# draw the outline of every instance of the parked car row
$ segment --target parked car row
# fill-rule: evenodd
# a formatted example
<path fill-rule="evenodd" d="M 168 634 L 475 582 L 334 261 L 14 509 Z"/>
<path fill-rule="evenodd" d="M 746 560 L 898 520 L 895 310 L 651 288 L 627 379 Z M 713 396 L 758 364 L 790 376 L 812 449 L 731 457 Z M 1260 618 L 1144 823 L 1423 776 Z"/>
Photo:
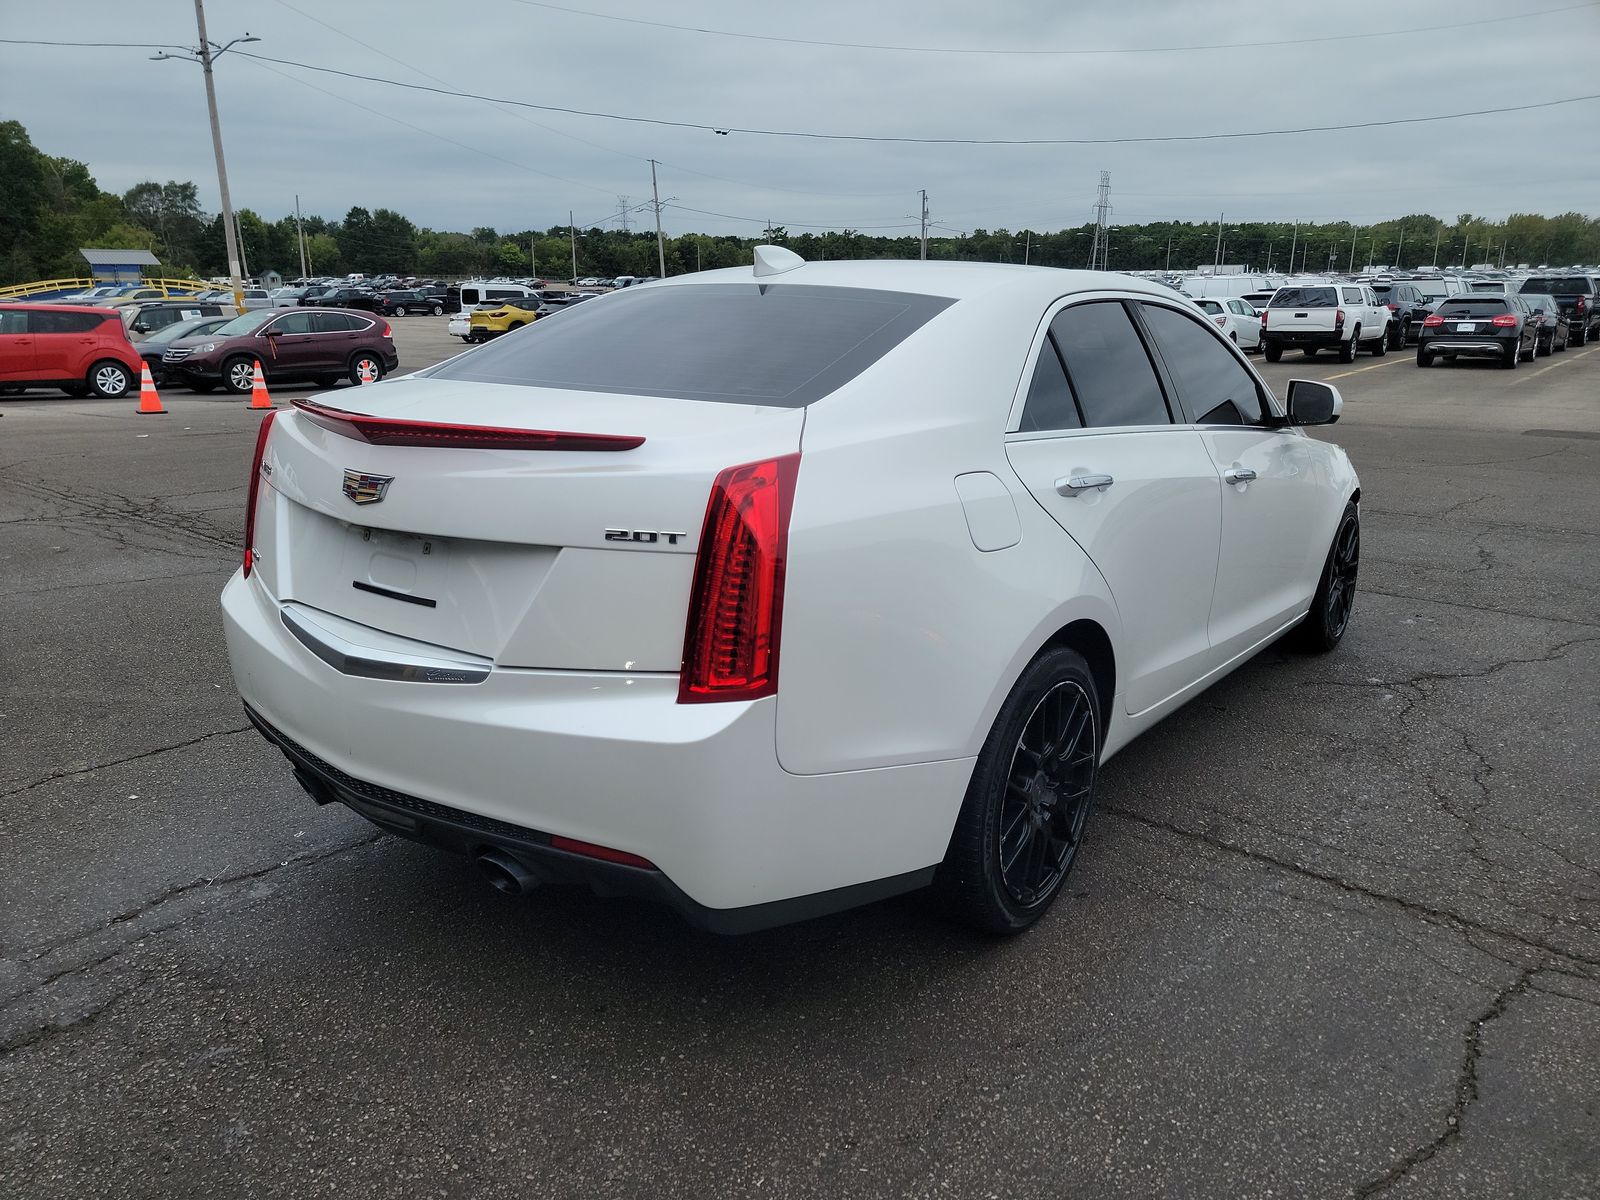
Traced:
<path fill-rule="evenodd" d="M 399 367 L 390 325 L 378 316 L 341 310 L 272 308 L 237 314 L 196 315 L 155 329 L 137 345 L 130 341 L 121 313 L 115 308 L 34 304 L 0 304 L 0 392 L 13 393 L 29 388 L 56 388 L 71 396 L 120 397 L 137 386 L 142 368 L 148 366 L 159 381 L 205 393 L 221 387 L 240 394 L 251 390 L 255 362 L 260 361 L 267 383 L 309 381 L 319 386 L 381 377 Z"/>

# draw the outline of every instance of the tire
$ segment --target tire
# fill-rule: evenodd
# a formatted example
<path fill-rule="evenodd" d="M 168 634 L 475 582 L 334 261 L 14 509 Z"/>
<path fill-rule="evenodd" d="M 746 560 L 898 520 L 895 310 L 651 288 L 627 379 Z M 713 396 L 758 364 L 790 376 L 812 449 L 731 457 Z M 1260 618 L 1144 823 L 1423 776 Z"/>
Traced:
<path fill-rule="evenodd" d="M 392 315 L 398 317 L 402 317 L 406 315 L 406 308 L 403 306 L 397 306 L 392 310 Z"/>
<path fill-rule="evenodd" d="M 1434 354 L 1419 346 L 1417 357 L 1417 365 L 1424 368 L 1432 366 L 1434 361 Z"/>
<path fill-rule="evenodd" d="M 1046 650 L 1027 667 L 1002 706 L 977 760 L 945 859 L 936 871 L 933 892 L 950 916 L 993 934 L 1014 934 L 1029 927 L 1050 908 L 1076 859 L 1092 804 L 1103 733 L 1101 702 L 1087 662 L 1072 649 Z"/>
<path fill-rule="evenodd" d="M 1408 325 L 1401 325 L 1397 327 L 1394 322 L 1390 322 L 1387 328 L 1390 332 L 1388 339 L 1388 349 L 1396 350 L 1404 348 Z"/>
<path fill-rule="evenodd" d="M 1521 362 L 1521 352 L 1519 344 L 1513 343 L 1508 354 L 1502 353 L 1501 366 L 1506 369 L 1516 369 Z"/>
<path fill-rule="evenodd" d="M 1307 617 L 1294 631 L 1295 640 L 1302 649 L 1317 653 L 1328 653 L 1337 646 L 1346 632 L 1354 601 L 1359 563 L 1360 536 L 1358 506 L 1353 502 L 1347 502 L 1336 529 Z"/>
<path fill-rule="evenodd" d="M 1388 342 L 1389 340 L 1386 326 L 1385 332 L 1377 338 L 1371 349 L 1372 356 L 1380 358 L 1386 356 L 1388 349 Z"/>
<path fill-rule="evenodd" d="M 436 316 L 442 316 L 444 313 L 444 308 L 440 305 L 434 305 L 430 310 L 432 315 Z"/>
<path fill-rule="evenodd" d="M 1533 344 L 1525 354 L 1520 350 L 1520 341 L 1518 353 L 1520 361 L 1533 362 L 1537 358 L 1538 350 L 1538 338 L 1536 334 Z"/>
<path fill-rule="evenodd" d="M 505 331 L 509 333 L 523 327 L 525 323 L 524 322 L 516 321 L 508 324 Z"/>
<path fill-rule="evenodd" d="M 1315 359 L 1318 355 L 1319 349 L 1315 347 L 1307 347 L 1302 351 L 1304 358 L 1308 360 Z"/>
<path fill-rule="evenodd" d="M 1570 328 L 1567 335 L 1558 346 L 1554 344 L 1554 334 L 1552 334 L 1552 350 L 1558 352 L 1565 352 L 1569 346 L 1570 340 Z"/>
<path fill-rule="evenodd" d="M 253 385 L 253 359 L 243 356 L 234 356 L 222 364 L 222 386 L 234 394 L 249 395 Z"/>
<path fill-rule="evenodd" d="M 381 359 L 367 351 L 359 351 L 352 355 L 349 361 L 348 375 L 352 384 L 361 385 L 361 373 L 364 365 L 369 365 L 376 375 L 376 380 L 380 380 L 384 377 L 385 369 Z"/>
<path fill-rule="evenodd" d="M 1344 363 L 1354 363 L 1359 352 L 1360 327 L 1356 326 L 1350 339 L 1339 346 L 1339 362 Z"/>
<path fill-rule="evenodd" d="M 1578 348 L 1586 345 L 1588 338 L 1588 332 L 1587 325 L 1579 331 L 1575 344 Z M 1569 343 L 1572 337 L 1569 332 Z"/>
<path fill-rule="evenodd" d="M 1548 357 L 1554 353 L 1554 332 L 1552 329 L 1548 341 L 1541 337 L 1536 337 L 1535 344 L 1535 357 Z"/>
<path fill-rule="evenodd" d="M 1276 363 L 1280 361 L 1282 356 L 1283 351 L 1281 345 L 1269 341 L 1263 343 L 1263 353 L 1266 361 Z"/>
<path fill-rule="evenodd" d="M 92 393 L 103 398 L 117 398 L 127 394 L 133 384 L 133 378 L 129 370 L 125 365 L 114 360 L 102 360 L 91 367 L 86 378 L 86 385 Z"/>

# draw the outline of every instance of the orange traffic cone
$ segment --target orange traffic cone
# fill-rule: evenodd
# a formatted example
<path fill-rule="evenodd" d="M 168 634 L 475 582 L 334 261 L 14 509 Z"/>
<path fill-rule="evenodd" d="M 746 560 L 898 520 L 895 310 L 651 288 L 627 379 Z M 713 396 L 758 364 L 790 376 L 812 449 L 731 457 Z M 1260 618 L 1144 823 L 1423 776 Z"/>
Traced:
<path fill-rule="evenodd" d="M 369 363 L 364 361 L 361 366 L 359 373 L 359 381 L 361 385 L 366 385 L 376 383 L 378 378 L 376 368 Z"/>
<path fill-rule="evenodd" d="M 144 364 L 141 373 L 139 401 L 137 412 L 141 414 L 163 414 L 167 412 L 162 403 L 154 383 L 148 364 Z"/>
<path fill-rule="evenodd" d="M 268 393 L 261 364 L 257 359 L 254 363 L 254 369 L 250 401 L 247 407 L 251 409 L 272 409 L 274 406 Z"/>

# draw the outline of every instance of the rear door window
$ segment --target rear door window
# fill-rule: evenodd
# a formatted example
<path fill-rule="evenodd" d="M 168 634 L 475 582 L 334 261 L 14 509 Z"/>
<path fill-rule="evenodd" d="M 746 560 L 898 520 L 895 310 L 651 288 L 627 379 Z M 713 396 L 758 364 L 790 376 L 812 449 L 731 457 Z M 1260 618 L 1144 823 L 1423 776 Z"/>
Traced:
<path fill-rule="evenodd" d="M 1073 429 L 1082 428 L 1082 422 L 1052 337 L 1047 333 L 1039 352 L 1038 360 L 1018 430 L 1026 432 Z"/>
<path fill-rule="evenodd" d="M 1278 309 L 1290 308 L 1294 309 L 1335 308 L 1339 305 L 1337 289 L 1330 287 L 1284 287 L 1275 292 L 1268 305 L 1269 308 Z"/>
<path fill-rule="evenodd" d="M 0 310 L 0 334 L 15 335 L 26 334 L 29 329 L 29 315 L 28 311 Z"/>
<path fill-rule="evenodd" d="M 305 334 L 313 332 L 312 314 L 308 312 L 295 312 L 280 318 L 271 325 L 271 330 L 281 335 L 292 335 Z"/>
<path fill-rule="evenodd" d="M 1099 301 L 1067 307 L 1051 322 L 1051 331 L 1061 354 L 1086 427 L 1097 428 L 1170 424 L 1171 419 L 1154 366 L 1127 312 L 1119 301 Z"/>
<path fill-rule="evenodd" d="M 1182 313 L 1158 304 L 1141 304 L 1142 314 L 1186 412 L 1199 424 L 1262 425 L 1263 405 L 1259 388 L 1253 375 L 1206 325 Z"/>
<path fill-rule="evenodd" d="M 72 334 L 89 332 L 114 314 L 106 313 L 55 312 L 35 311 L 30 322 L 30 332 L 37 334 Z"/>
<path fill-rule="evenodd" d="M 434 378 L 776 407 L 800 407 L 825 397 L 861 373 L 955 301 L 937 296 L 853 288 L 751 283 L 628 289 L 597 303 L 570 307 L 551 319 L 535 322 L 515 338 L 500 339 L 431 371 Z"/>

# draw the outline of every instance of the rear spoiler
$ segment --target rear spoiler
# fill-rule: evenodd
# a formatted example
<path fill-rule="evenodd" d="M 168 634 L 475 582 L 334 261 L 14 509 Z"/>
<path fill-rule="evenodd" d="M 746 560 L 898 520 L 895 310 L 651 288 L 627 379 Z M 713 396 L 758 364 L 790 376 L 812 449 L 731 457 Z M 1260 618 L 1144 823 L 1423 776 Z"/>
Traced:
<path fill-rule="evenodd" d="M 481 426 L 409 420 L 356 413 L 298 398 L 291 403 L 312 422 L 336 434 L 373 445 L 491 449 L 614 452 L 631 450 L 643 444 L 645 437 Z"/>

